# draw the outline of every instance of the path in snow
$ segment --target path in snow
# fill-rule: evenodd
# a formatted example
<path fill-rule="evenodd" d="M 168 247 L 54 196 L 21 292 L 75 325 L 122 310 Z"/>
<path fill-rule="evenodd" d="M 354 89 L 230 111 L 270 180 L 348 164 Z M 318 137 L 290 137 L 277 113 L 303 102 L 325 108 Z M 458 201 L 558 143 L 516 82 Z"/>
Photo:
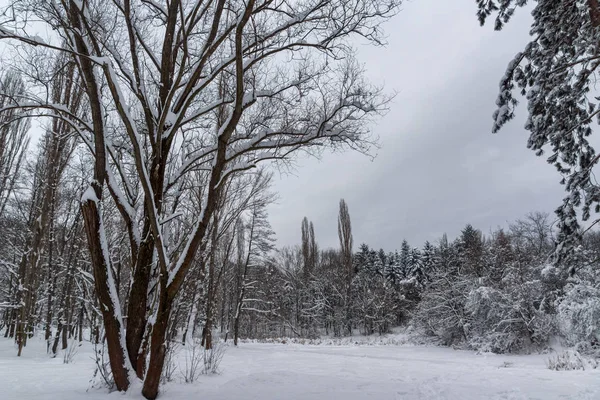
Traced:
<path fill-rule="evenodd" d="M 205 400 L 409 400 L 549 400 L 555 399 L 600 400 L 600 370 L 558 372 L 548 370 L 545 365 L 548 355 L 520 356 L 476 355 L 472 352 L 433 347 L 366 346 L 362 347 L 284 345 L 270 344 L 243 344 L 238 348 L 228 347 L 222 366 L 222 374 L 215 376 L 203 376 L 195 384 L 170 384 L 165 387 L 161 399 L 170 400 L 200 399 Z M 73 364 L 62 364 L 62 359 L 49 359 L 44 353 L 43 344 L 34 342 L 24 350 L 24 358 L 17 358 L 11 341 L 0 339 L 0 398 L 9 400 L 52 399 L 62 400 L 142 399 L 137 392 L 124 396 L 118 393 L 107 394 L 97 388 L 86 392 L 93 367 L 90 350 L 81 350 Z"/>

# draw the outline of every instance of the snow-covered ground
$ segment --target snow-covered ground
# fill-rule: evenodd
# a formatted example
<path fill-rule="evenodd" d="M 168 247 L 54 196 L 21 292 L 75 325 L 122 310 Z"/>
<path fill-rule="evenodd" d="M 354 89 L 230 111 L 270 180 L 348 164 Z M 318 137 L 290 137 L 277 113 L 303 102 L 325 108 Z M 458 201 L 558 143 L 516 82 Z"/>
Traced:
<path fill-rule="evenodd" d="M 337 400 L 388 400 L 430 399 L 434 400 L 505 399 L 510 400 L 533 399 L 548 400 L 557 399 L 600 400 L 600 370 L 555 372 L 546 368 L 547 355 L 516 356 L 484 355 L 438 347 L 412 346 L 351 346 L 242 343 L 239 348 L 227 347 L 219 375 L 203 376 L 193 384 L 171 383 L 163 388 L 161 399 L 170 400 L 200 399 L 205 400 Z M 0 343 L 0 399 L 9 400 L 49 399 L 55 400 L 142 399 L 138 391 L 124 395 L 117 393 L 108 394 L 104 389 L 88 389 L 94 366 L 91 347 L 82 346 L 72 364 L 63 364 L 62 358 L 51 359 L 46 356 L 43 341 L 33 341 L 25 348 L 23 357 L 18 358 L 12 341 L 1 338 Z"/>

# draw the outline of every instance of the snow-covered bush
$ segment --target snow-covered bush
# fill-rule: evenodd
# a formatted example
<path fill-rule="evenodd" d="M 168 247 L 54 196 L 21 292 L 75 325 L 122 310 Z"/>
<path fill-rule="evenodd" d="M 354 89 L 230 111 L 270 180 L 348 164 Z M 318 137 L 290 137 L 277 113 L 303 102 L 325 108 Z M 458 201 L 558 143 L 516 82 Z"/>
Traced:
<path fill-rule="evenodd" d="M 600 340 L 600 289 L 592 286 L 584 282 L 578 282 L 567 286 L 567 290 L 558 307 L 558 319 L 560 331 L 562 335 L 567 341 L 569 345 L 576 345 L 579 343 L 588 343 L 593 346 L 597 346 Z"/>
<path fill-rule="evenodd" d="M 505 293 L 492 287 L 483 286 L 472 290 L 468 295 L 465 307 L 471 321 L 467 334 L 469 347 L 483 352 L 504 353 L 514 351 L 522 347 L 524 339 L 522 323 L 519 318 L 515 318 L 515 311 L 512 303 Z"/>
<path fill-rule="evenodd" d="M 435 276 L 432 283 L 423 294 L 421 300 L 413 316 L 413 324 L 417 327 L 422 329 L 428 334 L 439 338 L 442 345 L 456 345 L 465 341 L 470 323 L 470 319 L 465 309 L 468 294 L 472 287 L 472 280 L 466 277 L 450 277 L 444 274 Z"/>
<path fill-rule="evenodd" d="M 550 314 L 543 311 L 541 297 L 543 293 L 539 281 L 533 280 L 517 284 L 506 285 L 501 288 L 482 286 L 472 290 L 469 294 L 465 307 L 470 319 L 469 329 L 467 333 L 469 347 L 480 351 L 498 353 L 505 353 L 527 351 L 545 346 L 555 330 L 554 317 Z"/>
<path fill-rule="evenodd" d="M 596 369 L 598 366 L 598 361 L 594 359 L 588 359 L 581 355 L 578 351 L 571 350 L 567 350 L 547 360 L 547 367 L 552 370 L 559 371 L 581 370 L 592 369 Z"/>
<path fill-rule="evenodd" d="M 470 336 L 467 342 L 467 347 L 482 353 L 493 353 L 500 354 L 509 353 L 521 348 L 522 346 L 522 339 L 515 332 L 486 332 L 486 333 Z"/>

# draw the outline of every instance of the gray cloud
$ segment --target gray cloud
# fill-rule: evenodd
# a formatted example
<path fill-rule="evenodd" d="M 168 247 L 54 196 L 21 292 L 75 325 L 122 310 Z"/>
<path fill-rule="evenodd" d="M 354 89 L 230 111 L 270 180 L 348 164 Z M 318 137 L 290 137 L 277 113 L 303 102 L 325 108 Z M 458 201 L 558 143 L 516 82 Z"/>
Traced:
<path fill-rule="evenodd" d="M 501 32 L 494 32 L 490 26 L 478 27 L 473 0 L 455 0 L 451 2 L 422 0 L 406 3 L 403 12 L 386 25 L 389 44 L 386 48 L 359 47 L 359 53 L 372 80 L 399 92 L 388 115 L 372 128 L 380 136 L 382 147 L 374 161 L 355 153 L 325 155 L 322 160 L 302 158 L 294 176 L 284 176 L 277 180 L 275 187 L 281 198 L 270 210 L 272 224 L 278 236 L 279 246 L 299 243 L 301 218 L 305 216 L 314 221 L 317 238 L 323 247 L 337 246 L 337 210 L 339 198 L 345 198 L 349 206 L 356 245 L 363 242 L 390 250 L 398 248 L 404 237 L 414 245 L 421 245 L 424 240 L 435 240 L 445 233 L 454 237 L 467 222 L 485 231 L 520 217 L 532 210 L 552 211 L 560 202 L 562 197 L 558 174 L 552 168 L 526 148 L 527 132 L 523 129 L 525 110 L 521 110 L 519 117 L 496 136 L 490 133 L 495 100 L 499 82 L 511 57 L 527 43 L 530 17 L 525 9 Z"/>

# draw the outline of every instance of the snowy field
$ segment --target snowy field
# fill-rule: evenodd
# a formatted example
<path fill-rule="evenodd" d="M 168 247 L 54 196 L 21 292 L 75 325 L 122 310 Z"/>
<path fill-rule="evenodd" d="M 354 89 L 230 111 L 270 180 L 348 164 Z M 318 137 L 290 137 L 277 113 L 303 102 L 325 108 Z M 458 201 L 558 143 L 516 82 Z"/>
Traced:
<path fill-rule="evenodd" d="M 364 346 L 298 345 L 244 343 L 238 348 L 228 347 L 218 375 L 202 376 L 193 384 L 171 383 L 163 388 L 161 399 L 182 400 L 192 399 L 213 400 L 281 400 L 360 400 L 404 400 L 420 399 L 443 400 L 484 400 L 559 399 L 600 400 L 600 370 L 555 372 L 546 368 L 547 355 L 518 356 L 478 355 L 472 352 L 433 347 L 415 346 Z M 126 395 L 88 388 L 94 365 L 92 348 L 81 347 L 72 364 L 63 364 L 62 358 L 51 359 L 46 356 L 43 341 L 32 341 L 18 359 L 12 341 L 1 338 L 0 343 L 0 398 L 4 400 L 54 399 L 61 400 L 142 399 L 138 389 Z"/>

